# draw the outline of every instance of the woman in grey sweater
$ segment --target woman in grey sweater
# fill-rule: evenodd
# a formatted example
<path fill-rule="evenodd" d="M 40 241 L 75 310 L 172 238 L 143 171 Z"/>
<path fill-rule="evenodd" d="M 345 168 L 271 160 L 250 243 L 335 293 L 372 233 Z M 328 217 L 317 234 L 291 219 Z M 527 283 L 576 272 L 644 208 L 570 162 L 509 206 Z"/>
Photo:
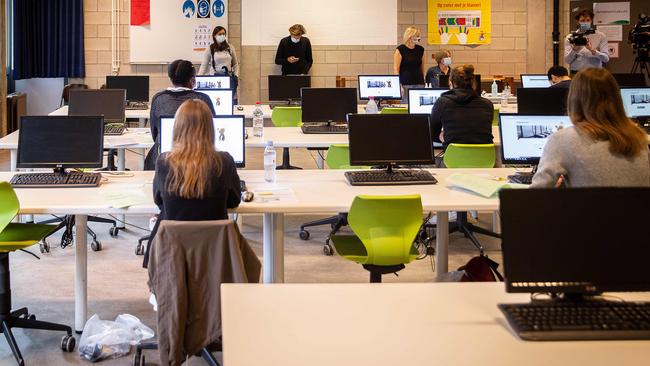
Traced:
<path fill-rule="evenodd" d="M 213 31 L 212 35 L 213 43 L 208 47 L 204 53 L 202 62 L 199 71 L 198 75 L 222 75 L 231 73 L 238 77 L 239 75 L 239 64 L 235 48 L 230 44 L 228 42 L 226 38 L 226 29 L 221 26 L 216 26 Z"/>
<path fill-rule="evenodd" d="M 648 135 L 637 125 L 626 116 L 617 83 L 608 71 L 604 69 L 591 68 L 582 71 L 573 79 L 568 96 L 568 112 L 574 126 L 559 131 L 550 136 L 545 147 L 531 187 L 552 187 L 564 184 L 568 187 L 623 186 L 650 186 L 650 154 L 648 148 Z"/>

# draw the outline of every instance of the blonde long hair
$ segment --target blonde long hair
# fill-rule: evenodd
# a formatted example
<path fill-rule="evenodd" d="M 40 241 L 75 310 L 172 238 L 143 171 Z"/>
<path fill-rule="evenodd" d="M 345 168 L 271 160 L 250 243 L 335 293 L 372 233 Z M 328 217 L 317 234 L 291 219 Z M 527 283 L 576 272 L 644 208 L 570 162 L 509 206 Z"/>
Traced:
<path fill-rule="evenodd" d="M 166 184 L 168 190 L 185 199 L 201 199 L 209 192 L 211 185 L 210 177 L 214 174 L 220 175 L 222 170 L 222 161 L 214 146 L 215 142 L 215 135 L 212 114 L 206 103 L 197 99 L 184 101 L 177 111 L 175 117 L 173 137 L 173 147 L 166 157 L 170 171 Z"/>
<path fill-rule="evenodd" d="M 569 115 L 573 124 L 580 130 L 595 140 L 606 141 L 610 143 L 609 149 L 612 153 L 622 155 L 629 158 L 638 156 L 642 150 L 647 149 L 647 137 L 644 131 L 626 116 L 621 96 L 619 92 L 619 86 L 613 77 L 607 70 L 599 68 L 589 68 L 578 73 L 572 81 L 569 89 L 567 106 Z"/>
<path fill-rule="evenodd" d="M 420 30 L 416 27 L 410 26 L 406 28 L 403 34 L 403 44 L 406 45 L 411 38 L 416 35 L 419 31 Z"/>

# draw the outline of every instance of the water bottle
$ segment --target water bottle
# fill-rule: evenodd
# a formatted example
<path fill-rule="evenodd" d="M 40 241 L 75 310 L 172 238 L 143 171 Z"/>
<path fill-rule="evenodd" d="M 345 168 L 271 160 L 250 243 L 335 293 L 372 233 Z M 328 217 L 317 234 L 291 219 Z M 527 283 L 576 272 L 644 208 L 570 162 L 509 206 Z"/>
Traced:
<path fill-rule="evenodd" d="M 274 183 L 276 176 L 276 152 L 272 141 L 268 140 L 264 152 L 264 178 L 266 182 Z"/>
<path fill-rule="evenodd" d="M 256 137 L 263 137 L 263 126 L 264 120 L 263 113 L 260 102 L 256 102 L 255 108 L 253 112 L 253 135 Z"/>
<path fill-rule="evenodd" d="M 495 98 L 498 96 L 498 87 L 496 81 L 497 80 L 494 80 L 491 86 L 491 95 L 494 99 Z"/>
<path fill-rule="evenodd" d="M 508 102 L 508 94 L 507 96 L 506 92 L 505 90 L 501 97 L 501 108 L 503 109 L 507 108 Z"/>
<path fill-rule="evenodd" d="M 371 96 L 366 106 L 366 114 L 377 114 L 378 112 L 378 107 L 374 100 L 374 97 Z"/>

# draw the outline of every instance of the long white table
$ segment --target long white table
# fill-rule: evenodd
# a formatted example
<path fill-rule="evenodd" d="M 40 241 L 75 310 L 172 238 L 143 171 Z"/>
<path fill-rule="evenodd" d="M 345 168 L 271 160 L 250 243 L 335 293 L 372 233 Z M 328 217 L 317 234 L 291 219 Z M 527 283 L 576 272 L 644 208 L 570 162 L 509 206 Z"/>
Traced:
<path fill-rule="evenodd" d="M 223 284 L 221 288 L 224 364 L 230 366 L 255 366 L 259 365 L 310 366 L 348 365 L 363 366 L 394 365 L 424 366 L 437 365 L 472 366 L 482 365 L 517 366 L 579 365 L 592 366 L 631 365 L 648 365 L 650 358 L 650 341 L 610 341 L 530 342 L 519 340 L 497 307 L 497 303 L 523 303 L 529 301 L 529 294 L 507 294 L 502 283 L 393 283 L 387 284 L 294 284 L 267 286 L 244 284 Z M 627 300 L 650 301 L 650 293 L 615 294 Z"/>
<path fill-rule="evenodd" d="M 421 194 L 424 211 L 437 212 L 436 270 L 439 275 L 448 272 L 448 211 L 498 211 L 498 199 L 482 197 L 446 187 L 444 183 L 446 175 L 457 172 L 468 172 L 503 177 L 513 173 L 514 169 L 454 169 L 431 170 L 439 181 L 438 185 L 353 187 L 347 184 L 342 170 L 318 170 L 278 171 L 276 186 L 289 188 L 294 193 L 291 199 L 264 203 L 258 202 L 243 203 L 233 212 L 263 214 L 263 282 L 268 283 L 284 281 L 284 215 L 347 212 L 354 197 L 360 194 L 387 195 Z M 132 172 L 135 176 L 118 178 L 109 176 L 108 181 L 96 188 L 78 188 L 16 189 L 20 204 L 20 214 L 76 214 L 75 323 L 77 330 L 81 330 L 86 321 L 87 287 L 86 281 L 87 255 L 86 218 L 91 214 L 136 215 L 156 214 L 159 209 L 153 204 L 151 184 L 154 172 Z M 121 209 L 112 208 L 103 198 L 103 192 L 131 190 L 142 192 L 151 200 L 148 204 Z M 263 171 L 243 170 L 238 173 L 252 191 L 269 189 L 263 179 Z M 0 181 L 9 181 L 14 173 L 0 172 Z"/>
<path fill-rule="evenodd" d="M 146 109 L 139 110 L 125 109 L 125 117 L 128 119 L 138 119 L 142 123 L 150 118 L 150 108 Z M 252 118 L 255 105 L 243 105 L 239 106 L 234 106 L 233 111 L 233 115 L 243 115 L 247 118 Z M 50 113 L 50 115 L 68 115 L 68 106 L 63 106 Z M 272 111 L 269 105 L 263 104 L 261 107 L 264 114 L 264 118 L 271 118 Z M 242 107 L 241 111 L 238 107 Z"/>

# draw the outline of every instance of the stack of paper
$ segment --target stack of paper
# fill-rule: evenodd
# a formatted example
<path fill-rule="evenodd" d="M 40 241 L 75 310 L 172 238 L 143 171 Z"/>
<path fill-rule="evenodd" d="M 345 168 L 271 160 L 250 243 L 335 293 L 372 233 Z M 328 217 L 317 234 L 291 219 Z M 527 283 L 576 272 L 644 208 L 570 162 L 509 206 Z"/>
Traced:
<path fill-rule="evenodd" d="M 116 208 L 126 208 L 132 206 L 146 204 L 151 203 L 150 199 L 148 199 L 142 191 L 136 191 L 125 190 L 121 191 L 108 191 L 102 193 L 102 197 L 111 207 Z"/>
<path fill-rule="evenodd" d="M 509 183 L 504 180 L 499 180 L 495 178 L 484 177 L 472 174 L 456 173 L 447 177 L 446 182 L 447 185 L 453 187 L 457 187 L 480 195 L 489 198 L 495 196 L 500 189 L 507 188 L 526 188 L 529 186 L 515 183 Z"/>

